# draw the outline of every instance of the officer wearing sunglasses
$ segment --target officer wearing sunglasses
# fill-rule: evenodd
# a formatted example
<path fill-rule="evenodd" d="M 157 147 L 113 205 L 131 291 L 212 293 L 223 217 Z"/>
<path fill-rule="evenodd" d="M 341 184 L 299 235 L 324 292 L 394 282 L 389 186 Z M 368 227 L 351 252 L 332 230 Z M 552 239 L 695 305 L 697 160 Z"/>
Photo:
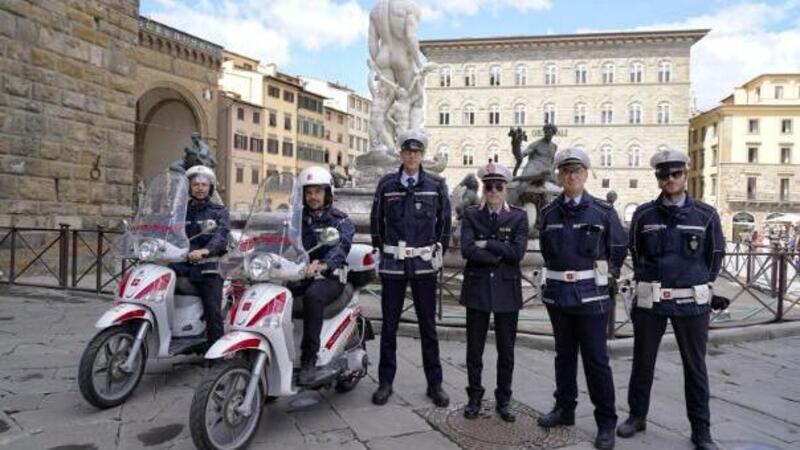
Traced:
<path fill-rule="evenodd" d="M 626 236 L 616 212 L 610 204 L 590 195 L 584 188 L 590 166 L 589 156 L 580 149 L 568 148 L 555 153 L 554 162 L 564 192 L 542 210 L 540 226 L 540 245 L 545 264 L 542 297 L 547 308 L 553 329 L 556 353 L 555 362 L 556 388 L 554 410 L 538 419 L 538 424 L 545 428 L 574 424 L 578 393 L 577 382 L 578 354 L 580 349 L 590 398 L 595 408 L 594 415 L 598 430 L 594 446 L 599 449 L 612 449 L 614 445 L 614 432 L 617 422 L 613 381 L 606 344 L 607 312 L 615 306 L 609 294 L 609 277 L 619 278 L 619 270 L 626 256 Z"/>
<path fill-rule="evenodd" d="M 714 208 L 691 197 L 686 191 L 688 158 L 685 153 L 670 149 L 657 152 L 650 160 L 662 192 L 657 199 L 639 206 L 632 217 L 629 243 L 633 261 L 636 299 L 631 315 L 634 329 L 634 355 L 628 395 L 630 415 L 617 431 L 618 436 L 628 438 L 645 429 L 658 347 L 669 317 L 681 353 L 687 412 L 691 427 L 691 439 L 697 449 L 712 450 L 718 448 L 710 436 L 709 386 L 705 360 L 710 308 L 713 297 L 709 286 L 717 277 L 724 254 L 724 240 L 718 214 Z"/>
<path fill-rule="evenodd" d="M 501 419 L 507 422 L 514 422 L 516 418 L 510 407 L 512 377 L 514 362 L 514 346 L 517 327 L 518 313 L 522 306 L 521 277 L 520 265 L 527 247 L 529 229 L 527 215 L 523 209 L 508 205 L 505 200 L 506 186 L 512 177 L 511 171 L 503 165 L 491 162 L 477 172 L 483 184 L 483 203 L 466 209 L 462 221 L 461 239 L 462 255 L 466 262 L 460 303 L 466 307 L 468 388 L 467 392 L 469 400 L 462 414 L 468 419 L 474 419 L 479 416 L 484 389 L 481 382 L 483 364 L 482 357 L 491 314 L 494 314 L 495 334 L 497 350 L 497 386 L 495 390 L 496 409 Z"/>

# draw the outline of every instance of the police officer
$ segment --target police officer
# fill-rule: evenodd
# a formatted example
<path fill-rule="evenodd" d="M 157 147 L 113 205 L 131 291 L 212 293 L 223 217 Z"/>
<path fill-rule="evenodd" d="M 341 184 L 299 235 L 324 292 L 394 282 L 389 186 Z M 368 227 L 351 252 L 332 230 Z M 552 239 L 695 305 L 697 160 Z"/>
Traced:
<path fill-rule="evenodd" d="M 442 374 L 435 320 L 437 277 L 443 254 L 447 249 L 450 237 L 451 211 L 446 183 L 441 177 L 424 171 L 421 165 L 422 156 L 427 144 L 427 138 L 419 129 L 401 132 L 398 138 L 402 165 L 397 172 L 386 175 L 378 182 L 371 211 L 370 224 L 373 245 L 382 250 L 379 272 L 382 284 L 381 294 L 382 324 L 379 371 L 379 386 L 372 398 L 374 404 L 384 405 L 391 395 L 396 369 L 396 334 L 405 296 L 406 286 L 410 284 L 420 332 L 423 364 L 428 386 L 427 394 L 439 408 L 449 405 L 449 398 L 442 388 Z"/>
<path fill-rule="evenodd" d="M 190 182 L 190 198 L 187 209 L 185 229 L 187 236 L 194 237 L 190 242 L 190 250 L 185 263 L 175 263 L 170 265 L 179 277 L 186 277 L 199 292 L 203 304 L 208 347 L 225 334 L 221 309 L 223 281 L 219 274 L 217 258 L 227 251 L 227 238 L 230 228 L 229 213 L 225 207 L 212 201 L 216 184 L 216 178 L 212 169 L 198 164 L 188 169 L 186 175 Z M 201 223 L 207 220 L 214 220 L 217 226 L 212 233 L 201 234 Z"/>
<path fill-rule="evenodd" d="M 683 366 L 687 412 L 692 431 L 691 439 L 697 449 L 717 449 L 710 434 L 709 390 L 705 359 L 711 296 L 709 284 L 716 279 L 724 253 L 724 240 L 718 215 L 713 207 L 692 198 L 686 191 L 688 157 L 684 153 L 669 149 L 657 152 L 650 161 L 662 192 L 658 198 L 637 208 L 632 218 L 629 243 L 633 261 L 636 299 L 632 314 L 634 330 L 634 355 L 628 397 L 630 416 L 617 430 L 617 436 L 627 438 L 645 429 L 658 347 L 669 317 L 680 350 Z"/>
<path fill-rule="evenodd" d="M 350 249 L 355 231 L 354 223 L 344 212 L 332 207 L 333 199 L 333 180 L 329 171 L 317 166 L 304 169 L 298 176 L 298 183 L 303 195 L 303 206 L 301 232 L 304 249 L 311 249 L 317 245 L 320 232 L 326 228 L 336 228 L 339 232 L 340 238 L 338 244 L 318 248 L 309 254 L 310 264 L 305 268 L 305 280 L 289 285 L 294 297 L 302 296 L 303 306 L 303 335 L 301 343 L 301 368 L 298 378 L 298 385 L 309 385 L 315 380 L 317 356 L 319 350 L 324 308 L 337 299 L 342 292 L 346 281 L 342 272 Z"/>
<path fill-rule="evenodd" d="M 484 389 L 481 384 L 481 375 L 483 367 L 482 357 L 491 313 L 494 314 L 496 343 L 498 355 L 497 367 L 496 409 L 503 421 L 513 422 L 517 419 L 510 408 L 511 389 L 514 360 L 514 346 L 517 328 L 518 312 L 522 306 L 520 261 L 524 258 L 528 240 L 528 224 L 527 215 L 523 209 L 508 205 L 505 201 L 505 189 L 512 176 L 508 168 L 491 162 L 477 172 L 483 183 L 483 204 L 473 206 L 465 210 L 462 220 L 461 240 L 462 256 L 467 261 L 464 273 L 464 281 L 461 292 L 460 303 L 466 307 L 468 385 L 467 390 L 469 400 L 463 412 L 465 419 L 475 419 L 479 415 Z"/>
<path fill-rule="evenodd" d="M 614 301 L 609 297 L 608 277 L 618 278 L 619 270 L 626 256 L 626 239 L 617 214 L 611 205 L 590 195 L 584 188 L 590 166 L 589 156 L 580 149 L 567 148 L 556 153 L 554 163 L 564 192 L 542 210 L 540 226 L 540 244 L 545 264 L 543 299 L 548 311 L 553 329 L 556 353 L 555 364 L 556 385 L 554 410 L 538 419 L 538 425 L 548 428 L 560 425 L 573 425 L 577 398 L 577 360 L 579 348 L 583 362 L 590 398 L 595 407 L 594 415 L 598 428 L 594 446 L 599 449 L 612 449 L 614 445 L 614 430 L 617 421 L 613 381 L 606 344 L 606 317 Z"/>

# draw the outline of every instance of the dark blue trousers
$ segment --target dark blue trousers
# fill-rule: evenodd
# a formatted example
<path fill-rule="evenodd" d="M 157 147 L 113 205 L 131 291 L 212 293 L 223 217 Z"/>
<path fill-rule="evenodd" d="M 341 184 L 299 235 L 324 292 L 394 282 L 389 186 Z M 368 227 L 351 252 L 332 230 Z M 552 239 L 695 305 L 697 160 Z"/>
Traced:
<path fill-rule="evenodd" d="M 379 369 L 379 382 L 392 384 L 396 373 L 396 339 L 399 322 L 403 307 L 407 283 L 411 285 L 413 302 L 418 322 L 421 345 L 423 365 L 428 385 L 442 383 L 442 371 L 439 354 L 439 347 L 436 329 L 435 315 L 436 309 L 436 275 L 426 276 L 427 277 L 408 279 L 394 279 L 382 276 L 381 305 L 382 309 L 382 324 Z"/>
<path fill-rule="evenodd" d="M 685 398 L 688 418 L 693 429 L 710 426 L 709 389 L 705 359 L 709 320 L 709 313 L 690 316 L 671 316 L 659 315 L 641 308 L 635 308 L 632 317 L 634 329 L 634 356 L 628 394 L 628 400 L 631 416 L 646 417 L 649 409 L 650 394 L 653 381 L 655 365 L 660 341 L 665 331 L 667 319 L 671 322 L 679 348 L 683 366 Z"/>
<path fill-rule="evenodd" d="M 578 355 L 579 349 L 582 358 L 590 399 L 595 407 L 594 416 L 599 429 L 610 429 L 616 427 L 617 417 L 615 410 L 615 393 L 606 342 L 607 314 L 571 314 L 562 308 L 546 305 L 554 332 L 556 356 L 555 361 L 556 389 L 554 394 L 557 404 L 567 409 L 574 409 L 577 404 L 578 389 L 577 382 Z"/>

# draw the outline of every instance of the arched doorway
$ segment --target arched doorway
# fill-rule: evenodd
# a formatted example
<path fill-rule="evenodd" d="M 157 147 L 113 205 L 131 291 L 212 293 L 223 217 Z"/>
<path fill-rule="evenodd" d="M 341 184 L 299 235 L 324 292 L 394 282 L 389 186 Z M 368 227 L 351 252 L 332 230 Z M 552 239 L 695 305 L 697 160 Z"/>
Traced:
<path fill-rule="evenodd" d="M 165 170 L 171 162 L 183 157 L 183 148 L 189 144 L 192 132 L 200 132 L 203 136 L 207 130 L 199 108 L 195 106 L 196 100 L 171 87 L 155 87 L 143 93 L 137 101 L 134 161 L 134 177 L 136 184 L 146 183 L 159 172 Z"/>
<path fill-rule="evenodd" d="M 744 212 L 739 212 L 732 218 L 732 236 L 735 242 L 748 241 L 750 237 L 755 229 L 755 219 L 752 214 Z"/>

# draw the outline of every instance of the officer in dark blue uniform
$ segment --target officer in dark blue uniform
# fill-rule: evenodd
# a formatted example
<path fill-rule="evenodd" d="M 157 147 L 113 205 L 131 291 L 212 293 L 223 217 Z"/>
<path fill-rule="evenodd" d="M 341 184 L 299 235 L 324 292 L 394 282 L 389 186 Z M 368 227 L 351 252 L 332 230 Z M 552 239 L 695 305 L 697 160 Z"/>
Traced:
<path fill-rule="evenodd" d="M 502 420 L 513 423 L 516 419 L 510 407 L 512 378 L 514 363 L 514 346 L 517 328 L 518 312 L 522 306 L 521 277 L 520 264 L 525 255 L 528 239 L 528 224 L 527 215 L 523 209 L 508 205 L 505 201 L 505 187 L 512 177 L 511 171 L 502 165 L 490 163 L 478 171 L 478 176 L 483 182 L 483 203 L 466 209 L 462 218 L 461 240 L 462 256 L 466 261 L 460 303 L 466 307 L 468 390 L 469 401 L 464 410 L 464 417 L 471 419 L 478 417 L 484 392 L 481 380 L 483 366 L 482 357 L 491 314 L 494 314 L 495 333 L 498 356 L 497 363 L 497 387 L 495 391 L 496 409 Z"/>
<path fill-rule="evenodd" d="M 662 191 L 658 198 L 637 208 L 632 218 L 629 243 L 633 261 L 636 299 L 632 314 L 634 330 L 634 355 L 628 397 L 630 416 L 617 430 L 618 436 L 627 438 L 645 429 L 658 347 L 669 317 L 680 350 L 683 366 L 687 412 L 692 431 L 691 438 L 697 449 L 710 450 L 717 448 L 710 435 L 709 389 L 705 359 L 710 307 L 713 298 L 709 286 L 717 277 L 724 254 L 724 239 L 718 214 L 714 208 L 690 197 L 686 191 L 688 157 L 684 153 L 673 150 L 663 150 L 653 156 L 651 163 Z"/>
<path fill-rule="evenodd" d="M 204 166 L 195 166 L 187 169 L 186 174 L 190 182 L 190 198 L 187 210 L 185 230 L 188 237 L 194 237 L 190 242 L 190 249 L 186 263 L 170 264 L 178 277 L 187 277 L 199 292 L 202 300 L 206 325 L 207 345 L 210 346 L 224 334 L 224 326 L 221 310 L 223 280 L 219 275 L 218 258 L 227 251 L 227 238 L 230 228 L 229 213 L 225 207 L 212 201 L 214 195 L 216 180 L 213 170 Z M 217 225 L 212 233 L 201 234 L 201 223 L 208 220 L 214 220 Z"/>
<path fill-rule="evenodd" d="M 564 192 L 542 210 L 540 226 L 540 245 L 545 263 L 543 296 L 552 324 L 555 342 L 556 403 L 552 412 L 539 418 L 538 425 L 545 427 L 574 424 L 574 411 L 577 404 L 577 358 L 579 349 L 582 357 L 590 398 L 595 407 L 594 416 L 598 427 L 595 448 L 610 449 L 614 447 L 614 430 L 617 421 L 613 381 L 606 344 L 606 327 L 608 310 L 615 305 L 609 295 L 608 277 L 618 278 L 619 270 L 626 256 L 626 238 L 617 214 L 611 205 L 590 195 L 583 189 L 590 166 L 589 157 L 580 149 L 567 148 L 556 153 L 554 161 Z"/>
<path fill-rule="evenodd" d="M 427 394 L 437 406 L 444 407 L 449 404 L 449 398 L 442 388 L 442 375 L 435 319 L 437 276 L 441 266 L 443 254 L 448 247 L 451 230 L 451 210 L 446 183 L 443 178 L 423 170 L 421 162 L 427 143 L 427 137 L 419 129 L 400 133 L 398 140 L 402 165 L 397 172 L 386 175 L 378 183 L 371 211 L 370 223 L 373 246 L 382 250 L 379 272 L 382 284 L 381 296 L 382 318 L 381 347 L 379 370 L 379 387 L 373 395 L 373 403 L 380 405 L 385 404 L 392 393 L 392 385 L 396 370 L 396 336 L 407 284 L 411 285 L 413 300 L 419 327 L 423 364 L 428 385 Z"/>
<path fill-rule="evenodd" d="M 301 368 L 298 378 L 298 384 L 305 385 L 312 383 L 316 377 L 316 365 L 320 344 L 320 335 L 324 318 L 323 313 L 325 307 L 336 300 L 343 291 L 346 280 L 342 271 L 349 253 L 355 231 L 354 223 L 344 212 L 332 207 L 333 199 L 333 180 L 330 172 L 322 167 L 314 166 L 303 170 L 298 176 L 298 183 L 303 195 L 303 206 L 301 232 L 304 249 L 311 249 L 317 245 L 320 233 L 325 229 L 332 227 L 339 231 L 339 242 L 332 246 L 323 246 L 309 253 L 310 262 L 305 271 L 305 280 L 289 285 L 294 297 L 302 296 L 303 308 L 303 335 L 301 343 Z"/>

